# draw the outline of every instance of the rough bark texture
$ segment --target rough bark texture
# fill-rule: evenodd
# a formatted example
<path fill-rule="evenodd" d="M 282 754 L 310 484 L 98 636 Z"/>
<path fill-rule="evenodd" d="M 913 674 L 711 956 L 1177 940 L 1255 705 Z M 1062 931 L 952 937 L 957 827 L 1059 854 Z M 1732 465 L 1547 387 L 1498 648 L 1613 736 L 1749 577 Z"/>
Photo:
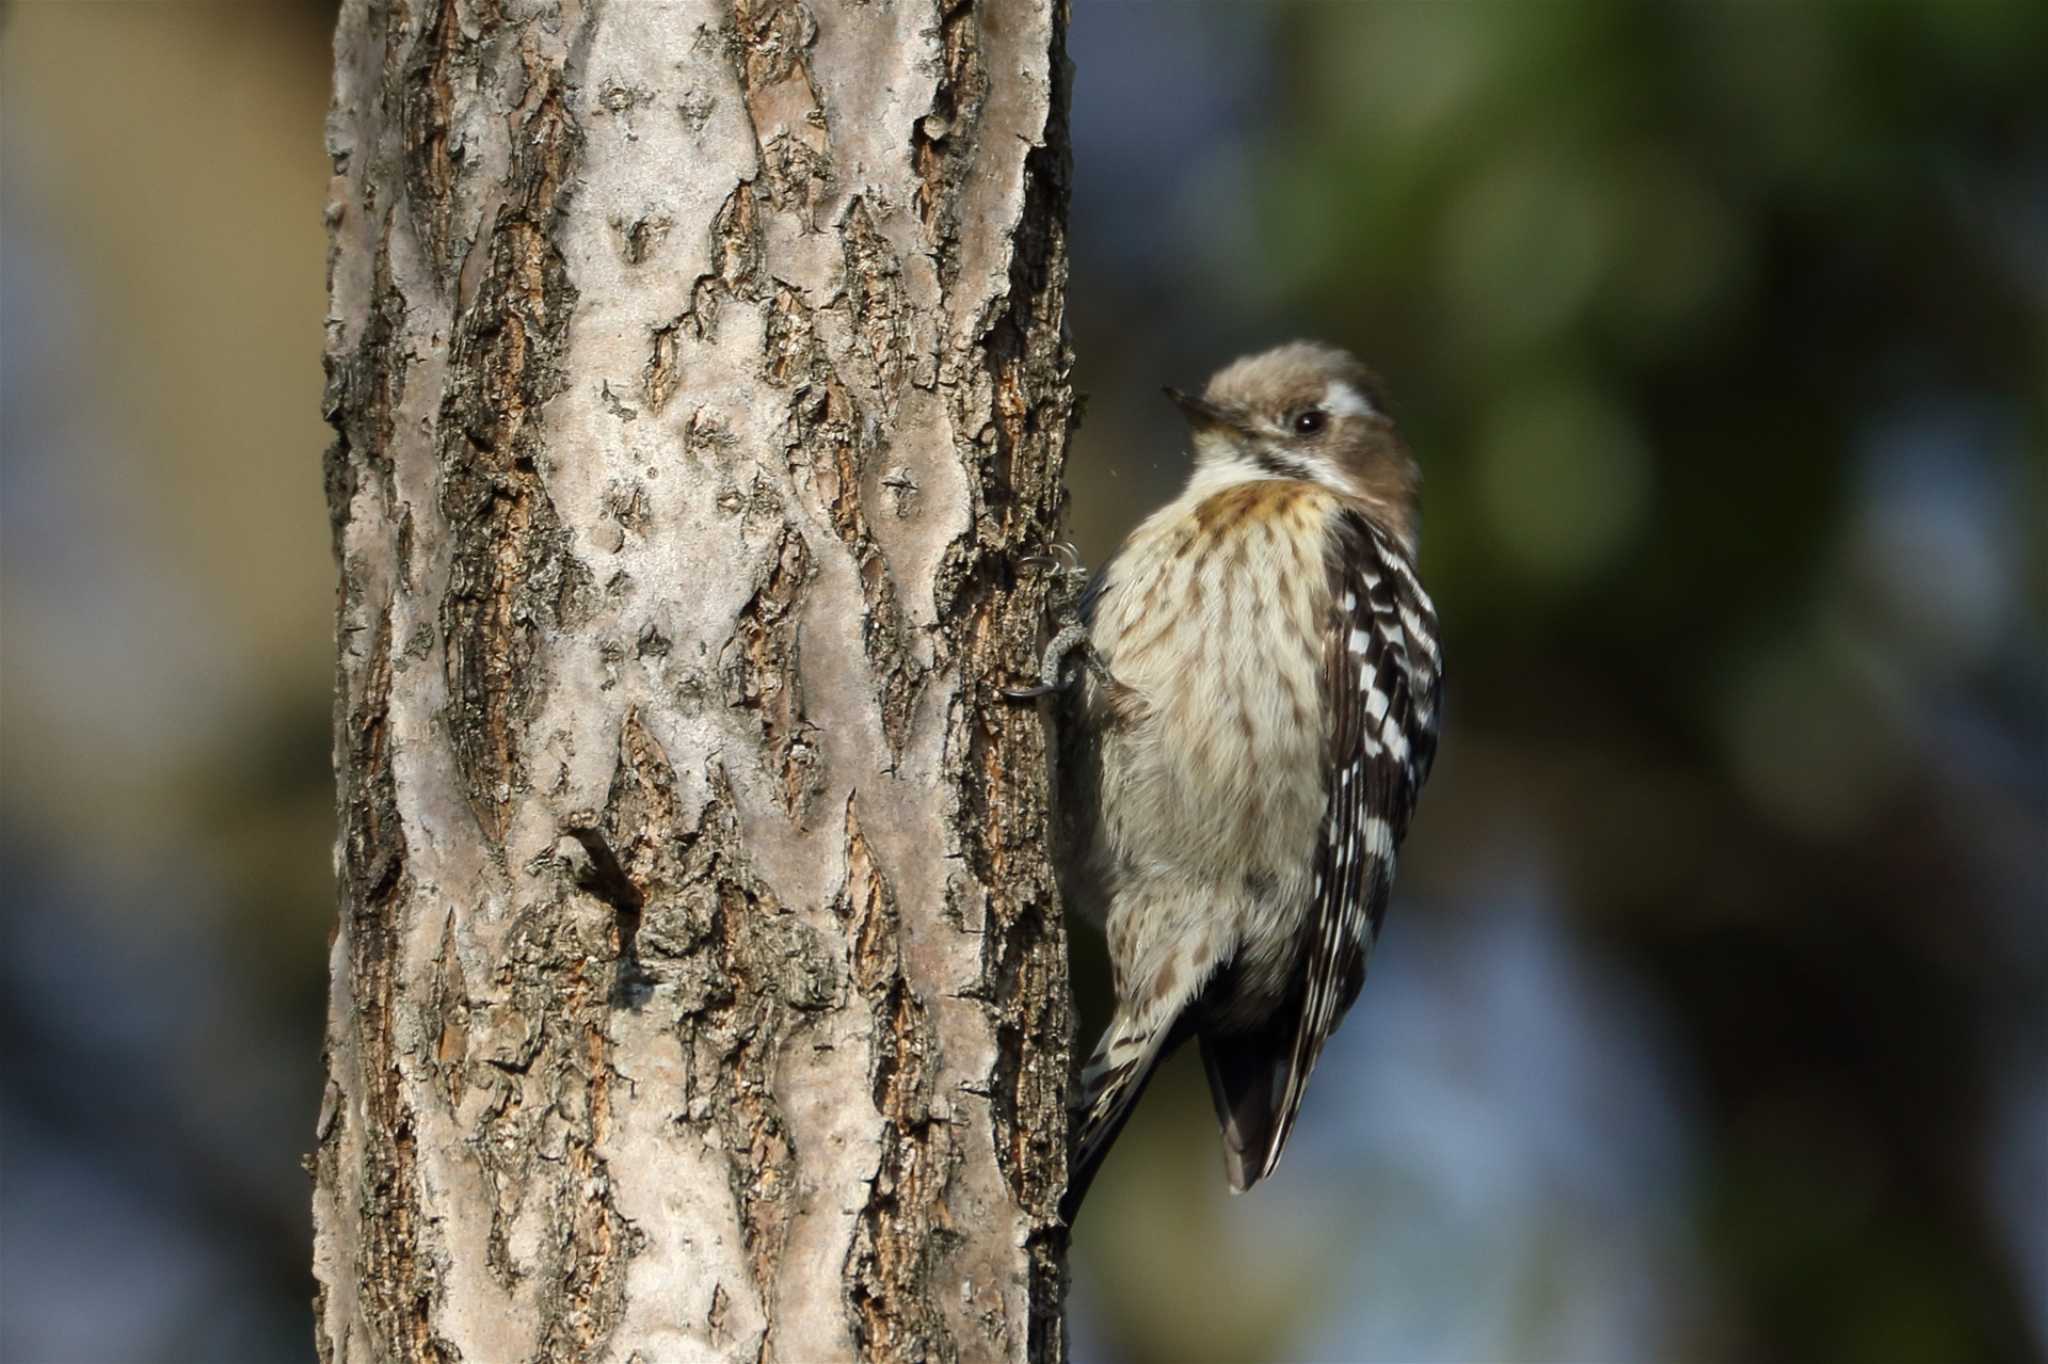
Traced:
<path fill-rule="evenodd" d="M 347 0 L 336 40 L 327 481 L 339 567 L 337 736 L 340 906 L 316 1173 L 317 1340 L 322 1360 L 1058 1359 L 1062 1268 L 1052 1217 L 1064 1179 L 1065 956 L 1049 859 L 1042 722 L 993 688 L 1030 670 L 1044 585 L 1016 565 L 1052 534 L 1071 399 L 1063 337 L 1065 166 L 1060 0 Z"/>

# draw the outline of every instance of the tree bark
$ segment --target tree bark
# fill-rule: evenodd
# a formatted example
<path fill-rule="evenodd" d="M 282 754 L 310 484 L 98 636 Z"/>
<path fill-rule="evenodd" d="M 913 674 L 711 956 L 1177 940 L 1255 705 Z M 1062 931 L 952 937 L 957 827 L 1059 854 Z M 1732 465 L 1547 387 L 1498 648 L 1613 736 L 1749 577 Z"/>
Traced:
<path fill-rule="evenodd" d="M 1046 584 L 1017 564 L 1053 534 L 1072 399 L 1063 333 L 1066 176 L 1061 0 L 346 0 L 335 45 L 327 479 L 339 570 L 336 730 L 340 907 L 315 1171 L 317 1344 L 323 1361 L 1059 1359 L 1068 1010 L 1039 717 L 993 690 L 1031 669 Z"/>

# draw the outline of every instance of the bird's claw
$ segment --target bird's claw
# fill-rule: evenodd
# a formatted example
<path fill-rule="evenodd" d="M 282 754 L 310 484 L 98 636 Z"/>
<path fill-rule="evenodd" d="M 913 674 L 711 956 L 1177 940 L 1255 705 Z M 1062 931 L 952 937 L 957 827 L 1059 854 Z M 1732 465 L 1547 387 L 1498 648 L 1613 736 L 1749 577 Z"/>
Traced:
<path fill-rule="evenodd" d="M 1029 555 L 1018 561 L 1022 566 L 1051 569 L 1064 574 L 1072 574 L 1084 572 L 1078 549 L 1071 542 L 1059 541 L 1048 546 L 1046 552 Z"/>
<path fill-rule="evenodd" d="M 1069 684 L 1065 677 L 1067 660 L 1076 652 L 1080 652 L 1087 667 L 1107 685 L 1112 679 L 1089 639 L 1086 627 L 1076 622 L 1067 625 L 1057 633 L 1044 652 L 1038 684 L 1034 686 L 1005 688 L 1003 694 L 1014 700 L 1031 700 L 1065 690 Z"/>
<path fill-rule="evenodd" d="M 1025 556 L 1018 560 L 1020 567 L 1044 570 L 1054 575 L 1055 618 L 1063 622 L 1044 652 L 1037 684 L 1000 688 L 1002 696 L 1015 701 L 1033 700 L 1064 691 L 1070 684 L 1065 675 L 1067 661 L 1077 650 L 1082 652 L 1089 668 L 1107 683 L 1108 673 L 1089 641 L 1087 628 L 1081 624 L 1071 599 L 1075 592 L 1073 581 L 1087 577 L 1078 549 L 1067 541 L 1056 541 L 1043 552 Z"/>

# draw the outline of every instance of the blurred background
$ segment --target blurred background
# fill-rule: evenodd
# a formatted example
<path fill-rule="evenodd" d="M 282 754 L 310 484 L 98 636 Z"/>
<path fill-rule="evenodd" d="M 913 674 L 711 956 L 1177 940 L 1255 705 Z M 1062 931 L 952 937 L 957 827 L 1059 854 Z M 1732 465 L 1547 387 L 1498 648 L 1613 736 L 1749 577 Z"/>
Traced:
<path fill-rule="evenodd" d="M 1448 632 L 1447 732 L 1367 989 L 1325 1058 L 1287 1164 L 1250 1199 L 1228 1200 L 1198 1060 L 1170 1066 L 1102 1175 L 1074 1252 L 1076 1360 L 2010 1360 L 2048 1355 L 2048 83 L 2048 7 L 2019 0 L 1813 5 L 1083 3 L 1074 14 L 1073 332 L 1088 410 L 1071 458 L 1074 538 L 1093 562 L 1184 476 L 1179 426 L 1157 386 L 1194 383 L 1232 354 L 1302 334 L 1351 345 L 1382 369 L 1427 476 L 1423 566 Z M 0 12 L 0 876 L 6 907 L 0 965 L 0 1357 L 13 1361 L 310 1359 L 307 1177 L 332 900 L 328 744 L 332 575 L 318 463 L 329 2 L 15 4 Z M 1106 1012 L 1100 949 L 1076 942 L 1085 1031 Z"/>

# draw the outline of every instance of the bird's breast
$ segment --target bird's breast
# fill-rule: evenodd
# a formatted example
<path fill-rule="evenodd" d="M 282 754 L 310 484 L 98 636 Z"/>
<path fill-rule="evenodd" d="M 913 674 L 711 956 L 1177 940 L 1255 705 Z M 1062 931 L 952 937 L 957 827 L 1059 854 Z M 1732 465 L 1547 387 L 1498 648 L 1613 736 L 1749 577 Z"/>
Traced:
<path fill-rule="evenodd" d="M 1092 640 L 1123 694 L 1100 708 L 1106 830 L 1119 853 L 1149 865 L 1168 863 L 1203 876 L 1271 882 L 1295 877 L 1311 860 L 1321 808 L 1326 705 L 1322 696 L 1322 636 L 1330 599 L 1322 552 L 1336 499 L 1313 485 L 1262 479 L 1179 500 L 1141 526 L 1111 565 Z"/>

